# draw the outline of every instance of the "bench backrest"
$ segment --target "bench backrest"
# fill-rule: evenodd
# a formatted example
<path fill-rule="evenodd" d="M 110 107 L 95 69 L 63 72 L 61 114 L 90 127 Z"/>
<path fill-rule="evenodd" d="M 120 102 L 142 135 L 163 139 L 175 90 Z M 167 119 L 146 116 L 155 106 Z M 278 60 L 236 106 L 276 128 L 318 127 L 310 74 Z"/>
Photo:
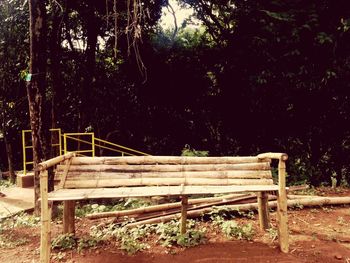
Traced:
<path fill-rule="evenodd" d="M 136 186 L 195 185 L 269 185 L 273 184 L 270 164 L 270 160 L 262 160 L 255 157 L 196 157 L 140 156 L 132 156 L 130 157 L 73 157 L 64 164 L 58 165 L 56 171 L 56 178 L 65 181 L 60 183 L 62 188 L 96 188 L 109 187 Z"/>

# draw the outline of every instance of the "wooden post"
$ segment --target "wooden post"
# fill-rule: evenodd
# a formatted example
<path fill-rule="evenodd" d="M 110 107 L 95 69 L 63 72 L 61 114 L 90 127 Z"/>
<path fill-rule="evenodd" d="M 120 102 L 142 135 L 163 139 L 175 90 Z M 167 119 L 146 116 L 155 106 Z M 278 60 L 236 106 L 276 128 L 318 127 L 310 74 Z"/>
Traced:
<path fill-rule="evenodd" d="M 257 195 L 258 204 L 258 208 L 259 222 L 261 230 L 265 230 L 269 228 L 270 226 L 269 210 L 268 205 L 268 196 L 266 192 L 258 192 Z"/>
<path fill-rule="evenodd" d="M 63 233 L 70 233 L 74 234 L 75 232 L 75 202 L 74 200 L 70 200 L 68 201 L 64 201 L 63 220 Z"/>
<path fill-rule="evenodd" d="M 285 253 L 288 253 L 289 249 L 288 238 L 289 234 L 288 233 L 288 227 L 287 222 L 288 224 L 287 213 L 287 202 L 286 187 L 285 189 L 286 183 L 286 168 L 285 159 L 281 158 L 279 160 L 278 170 L 279 184 L 279 189 L 277 197 L 277 208 L 278 228 L 279 242 L 281 251 Z"/>
<path fill-rule="evenodd" d="M 182 195 L 181 210 L 181 226 L 180 231 L 181 229 L 181 234 L 185 234 L 186 232 L 186 228 L 187 214 L 188 198 L 188 196 L 184 195 L 183 197 Z"/>
<path fill-rule="evenodd" d="M 43 263 L 49 263 L 50 259 L 50 249 L 51 245 L 50 234 L 50 220 L 51 222 L 50 210 L 48 200 L 48 172 L 49 171 L 45 170 L 40 173 L 40 182 L 41 204 L 41 233 L 40 256 L 40 262 Z"/>

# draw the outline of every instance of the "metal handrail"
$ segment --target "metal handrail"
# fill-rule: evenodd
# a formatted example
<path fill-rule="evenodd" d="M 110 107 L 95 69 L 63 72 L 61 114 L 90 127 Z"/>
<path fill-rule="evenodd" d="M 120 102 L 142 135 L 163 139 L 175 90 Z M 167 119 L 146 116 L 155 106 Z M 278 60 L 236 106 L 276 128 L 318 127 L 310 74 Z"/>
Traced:
<path fill-rule="evenodd" d="M 99 141 L 103 143 L 107 144 L 127 150 L 131 152 L 137 153 L 142 155 L 146 155 L 148 156 L 149 154 L 136 150 L 130 148 L 117 144 L 101 139 L 97 138 L 94 139 L 97 141 Z"/>
<path fill-rule="evenodd" d="M 60 128 L 56 128 L 54 129 L 50 129 L 51 132 L 58 131 L 58 143 L 51 144 L 51 147 L 58 147 L 60 155 L 66 154 L 68 151 L 67 139 L 76 141 L 84 143 L 92 146 L 90 150 L 83 150 L 69 151 L 74 152 L 79 156 L 88 156 L 82 153 L 90 153 L 95 157 L 95 148 L 97 147 L 121 154 L 122 156 L 127 155 L 131 156 L 136 155 L 142 155 L 151 156 L 144 152 L 140 151 L 114 143 L 102 139 L 96 138 L 93 132 L 89 133 L 66 133 L 62 134 Z M 22 142 L 23 164 L 23 174 L 26 175 L 27 171 L 27 165 L 33 164 L 33 161 L 27 161 L 27 157 L 26 150 L 29 149 L 33 149 L 33 145 L 26 145 L 26 134 L 31 132 L 31 130 L 22 130 Z M 91 136 L 91 141 L 86 140 L 74 137 L 72 136 Z M 62 141 L 62 136 L 63 138 L 63 144 Z"/>
<path fill-rule="evenodd" d="M 34 162 L 32 161 L 27 161 L 27 158 L 26 149 L 33 149 L 33 145 L 26 145 L 26 135 L 27 133 L 31 133 L 31 130 L 22 130 L 22 148 L 23 166 L 23 174 L 26 175 L 27 173 L 27 165 L 34 164 Z M 58 132 L 58 143 L 50 145 L 52 146 L 50 147 L 58 147 L 59 153 L 60 156 L 63 152 L 62 149 L 61 130 L 60 128 L 53 128 L 49 130 L 51 131 L 49 132 Z"/>

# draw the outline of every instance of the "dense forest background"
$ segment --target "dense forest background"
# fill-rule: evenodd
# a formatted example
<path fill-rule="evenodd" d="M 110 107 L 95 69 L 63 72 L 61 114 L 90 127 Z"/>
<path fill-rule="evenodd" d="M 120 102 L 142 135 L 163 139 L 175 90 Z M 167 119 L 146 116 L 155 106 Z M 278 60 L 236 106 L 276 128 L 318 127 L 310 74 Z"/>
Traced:
<path fill-rule="evenodd" d="M 193 8 L 195 17 L 166 30 L 159 25 L 162 8 L 167 6 L 167 0 L 135 1 L 139 24 L 130 28 L 130 17 L 136 14 L 129 1 L 58 0 L 47 2 L 47 45 L 42 55 L 47 60 L 44 109 L 48 127 L 60 127 L 64 132 L 93 131 L 97 137 L 129 146 L 154 155 L 179 155 L 186 144 L 198 150 L 208 150 L 210 155 L 252 155 L 267 151 L 287 152 L 290 157 L 288 164 L 289 182 L 330 183 L 333 176 L 339 183 L 350 183 L 350 132 L 349 128 L 350 104 L 350 6 L 348 0 L 260 0 L 256 1 L 236 0 L 227 1 L 183 0 L 180 5 Z M 11 146 L 16 170 L 21 168 L 21 129 L 30 129 L 25 75 L 28 71 L 29 51 L 29 17 L 27 0 L 1 0 L 0 8 L 0 138 L 0 170 L 7 170 L 6 144 Z"/>

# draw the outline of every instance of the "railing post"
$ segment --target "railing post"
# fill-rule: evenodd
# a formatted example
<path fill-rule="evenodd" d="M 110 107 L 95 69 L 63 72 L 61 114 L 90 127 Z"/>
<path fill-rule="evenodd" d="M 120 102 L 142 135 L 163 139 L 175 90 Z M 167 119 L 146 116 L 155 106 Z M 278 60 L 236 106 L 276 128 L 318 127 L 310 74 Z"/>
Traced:
<path fill-rule="evenodd" d="M 62 141 L 61 134 L 61 130 L 59 127 L 58 132 L 58 134 L 59 138 L 58 137 L 59 151 L 59 155 L 65 154 L 64 153 L 62 149 Z"/>
<path fill-rule="evenodd" d="M 64 136 L 64 154 L 68 153 L 67 152 L 67 138 L 66 134 L 62 135 Z"/>
<path fill-rule="evenodd" d="M 92 157 L 95 157 L 95 138 L 94 133 L 91 134 L 92 138 Z"/>
<path fill-rule="evenodd" d="M 26 175 L 26 152 L 25 137 L 25 132 L 26 131 L 22 130 L 22 145 L 23 161 L 23 174 Z"/>

